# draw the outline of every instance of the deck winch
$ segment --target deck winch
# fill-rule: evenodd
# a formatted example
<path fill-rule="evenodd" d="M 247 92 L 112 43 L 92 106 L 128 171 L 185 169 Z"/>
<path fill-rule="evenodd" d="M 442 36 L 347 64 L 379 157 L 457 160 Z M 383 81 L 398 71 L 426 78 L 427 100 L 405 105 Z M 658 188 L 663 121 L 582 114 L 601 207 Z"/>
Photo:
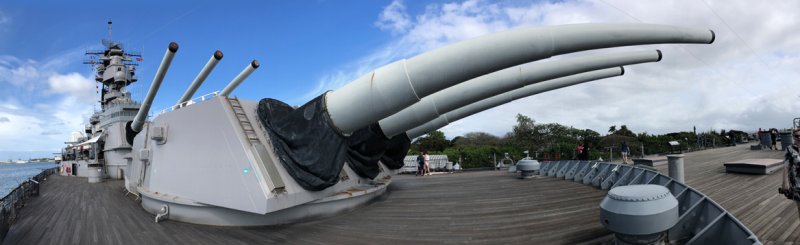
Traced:
<path fill-rule="evenodd" d="M 516 165 L 516 170 L 521 172 L 521 178 L 530 178 L 532 177 L 539 171 L 540 167 L 540 163 L 536 160 L 524 160 L 524 159 L 519 161 Z"/>

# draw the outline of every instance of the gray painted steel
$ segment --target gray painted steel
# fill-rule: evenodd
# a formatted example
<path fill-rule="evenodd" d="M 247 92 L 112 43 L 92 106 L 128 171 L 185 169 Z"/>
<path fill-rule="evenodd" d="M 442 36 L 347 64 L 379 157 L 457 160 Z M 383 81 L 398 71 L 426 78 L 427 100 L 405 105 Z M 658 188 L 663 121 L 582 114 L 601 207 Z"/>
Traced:
<path fill-rule="evenodd" d="M 771 144 L 772 137 L 769 131 L 766 131 L 761 133 L 761 141 L 760 143 L 762 148 L 760 149 L 772 149 L 772 142 Z"/>
<path fill-rule="evenodd" d="M 87 175 L 89 184 L 90 183 L 96 183 L 100 182 L 100 180 L 103 174 L 102 173 L 102 168 L 98 167 L 89 167 L 88 170 Z"/>
<path fill-rule="evenodd" d="M 617 167 L 617 172 L 623 173 L 613 186 L 617 188 L 622 186 L 655 184 L 665 187 L 678 203 L 678 222 L 667 231 L 667 239 L 673 244 L 761 244 L 757 237 L 735 217 L 704 194 L 690 187 L 671 178 L 654 171 L 631 166 L 600 162 L 578 161 L 579 170 L 573 181 L 581 181 L 585 184 L 590 184 L 587 180 L 602 176 L 610 176 L 601 173 Z M 548 172 L 570 163 L 572 161 L 555 161 L 551 162 L 542 162 L 540 175 L 544 175 Z"/>
<path fill-rule="evenodd" d="M 780 137 L 781 143 L 780 143 L 782 152 L 783 151 L 786 151 L 794 142 L 794 137 L 792 137 L 792 132 L 790 131 L 786 132 L 780 132 L 778 137 Z"/>
<path fill-rule="evenodd" d="M 660 51 L 635 51 L 631 52 L 598 55 L 559 60 L 548 62 L 537 62 L 498 71 L 469 80 L 444 89 L 422 99 L 418 102 L 394 114 L 379 121 L 380 126 L 386 136 L 390 138 L 432 120 L 445 113 L 484 99 L 488 98 L 532 84 L 548 80 L 595 70 L 649 62 L 656 62 L 662 59 Z"/>
<path fill-rule="evenodd" d="M 259 62 L 257 60 L 253 60 L 250 64 L 231 81 L 220 93 L 220 96 L 227 97 L 234 90 L 248 77 L 260 66 Z"/>
<path fill-rule="evenodd" d="M 451 86 L 495 71 L 561 54 L 601 48 L 634 45 L 664 43 L 711 43 L 715 40 L 713 32 L 706 30 L 647 24 L 575 24 L 537 28 L 519 28 L 456 43 L 381 67 L 351 82 L 339 89 L 326 93 L 326 106 L 331 120 L 336 128 L 343 133 L 350 133 L 397 112 L 427 96 Z"/>
<path fill-rule="evenodd" d="M 221 51 L 217 50 L 212 56 L 206 64 L 181 97 L 176 104 L 181 104 L 190 100 L 196 91 L 198 89 L 218 63 L 223 57 L 223 53 Z"/>
<path fill-rule="evenodd" d="M 676 154 L 667 156 L 668 160 L 668 173 L 670 177 L 681 183 L 685 183 L 684 174 L 684 160 L 683 162 L 684 154 Z"/>
<path fill-rule="evenodd" d="M 540 163 L 536 160 L 519 160 L 515 166 L 513 166 L 509 167 L 509 172 L 514 173 L 517 171 L 520 171 L 521 177 L 524 178 L 530 177 L 534 175 L 538 171 L 540 171 Z M 513 167 L 515 171 L 511 171 Z"/>
<path fill-rule="evenodd" d="M 306 191 L 295 182 L 271 150 L 271 142 L 260 123 L 249 124 L 259 119 L 256 110 L 259 102 L 234 99 L 218 96 L 180 109 L 161 114 L 145 125 L 144 129 L 134 140 L 134 152 L 130 168 L 126 175 L 129 182 L 125 187 L 131 192 L 142 196 L 144 209 L 154 214 L 165 205 L 169 206 L 170 213 L 168 218 L 191 223 L 228 226 L 245 226 L 293 223 L 310 218 L 327 216 L 362 205 L 369 199 L 379 196 L 388 184 L 387 170 L 373 180 L 359 177 L 346 165 L 339 183 L 325 190 L 314 192 Z"/>
<path fill-rule="evenodd" d="M 169 44 L 169 46 L 155 75 L 155 76 L 146 96 L 143 101 L 140 109 L 136 115 L 131 125 L 132 130 L 136 132 L 141 132 L 144 123 L 147 117 L 153 100 L 156 95 L 170 65 L 178 48 L 177 43 L 173 42 Z"/>
<path fill-rule="evenodd" d="M 463 107 L 447 112 L 433 120 L 409 130 L 405 132 L 411 140 L 445 126 L 452 122 L 483 111 L 521 98 L 556 89 L 611 77 L 619 76 L 623 74 L 623 70 L 620 66 L 616 68 L 610 68 L 582 73 L 550 80 L 533 84 L 508 92 L 478 101 Z"/>
<path fill-rule="evenodd" d="M 665 186 L 649 184 L 644 185 L 632 185 L 616 187 L 610 190 L 607 195 L 600 204 L 601 211 L 600 215 L 601 223 L 608 229 L 614 232 L 629 235 L 649 235 L 666 231 L 677 223 L 678 219 L 678 202 Z"/>
<path fill-rule="evenodd" d="M 86 135 L 75 142 L 70 142 L 62 151 L 62 160 L 60 164 L 63 170 L 68 168 L 72 171 L 61 173 L 65 175 L 88 177 L 88 165 L 91 164 L 102 169 L 101 176 L 92 178 L 92 183 L 105 178 L 120 179 L 127 166 L 126 156 L 130 154 L 131 146 L 125 138 L 126 132 L 126 124 L 134 119 L 141 105 L 132 99 L 126 87 L 138 80 L 134 70 L 138 63 L 133 61 L 133 57 L 140 57 L 138 53 L 129 53 L 123 50 L 120 43 L 108 39 L 103 42 L 105 50 L 86 51 L 86 55 L 90 55 L 90 60 L 83 63 L 91 65 L 95 72 L 95 81 L 101 83 L 101 90 L 100 111 L 94 113 L 85 128 Z M 85 154 L 78 159 L 75 153 L 88 145 L 91 145 L 92 154 Z"/>

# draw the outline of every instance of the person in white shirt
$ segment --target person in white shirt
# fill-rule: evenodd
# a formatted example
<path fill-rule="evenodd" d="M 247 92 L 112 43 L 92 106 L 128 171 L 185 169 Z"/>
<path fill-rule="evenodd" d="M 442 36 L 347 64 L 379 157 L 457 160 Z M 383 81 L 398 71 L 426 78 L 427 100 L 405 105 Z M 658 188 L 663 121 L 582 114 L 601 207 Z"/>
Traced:
<path fill-rule="evenodd" d="M 423 156 L 424 160 L 424 164 L 425 170 L 429 176 L 430 174 L 431 176 L 430 167 L 430 156 L 429 156 L 427 151 L 424 151 Z"/>

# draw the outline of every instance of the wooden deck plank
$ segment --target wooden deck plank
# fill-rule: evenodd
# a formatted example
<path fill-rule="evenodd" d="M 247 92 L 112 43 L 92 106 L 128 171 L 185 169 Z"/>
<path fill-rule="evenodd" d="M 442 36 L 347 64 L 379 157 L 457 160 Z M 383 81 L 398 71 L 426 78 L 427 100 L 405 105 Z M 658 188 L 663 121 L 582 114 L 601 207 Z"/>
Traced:
<path fill-rule="evenodd" d="M 503 171 L 486 171 L 421 177 L 397 175 L 387 195 L 363 208 L 331 218 L 292 225 L 247 228 L 203 226 L 170 221 L 154 224 L 152 215 L 145 212 L 130 196 L 124 197 L 121 181 L 111 181 L 98 184 L 88 184 L 85 179 L 54 176 L 42 184 L 42 195 L 31 200 L 22 211 L 21 218 L 10 230 L 4 244 L 234 244 L 279 243 L 324 244 L 336 243 L 359 244 L 390 243 L 556 243 L 571 244 L 590 240 L 610 234 L 599 223 L 599 203 L 606 192 L 586 185 L 548 177 L 522 180 Z"/>
<path fill-rule="evenodd" d="M 153 223 L 153 215 L 146 212 L 130 197 L 123 194 L 121 180 L 88 185 L 86 179 L 54 176 L 43 183 L 40 196 L 31 199 L 21 211 L 20 219 L 11 229 L 3 244 L 271 244 L 397 244 L 422 243 L 563 244 L 605 241 L 611 236 L 599 223 L 599 203 L 607 192 L 590 186 L 550 177 L 539 177 L 522 181 L 504 171 L 485 171 L 420 177 L 404 175 L 395 177 L 387 195 L 366 206 L 335 217 L 291 225 L 246 228 L 205 226 L 169 221 Z M 752 151 L 743 146 L 687 153 L 685 160 L 685 177 L 687 184 L 707 195 L 734 215 L 766 244 L 800 243 L 800 221 L 795 204 L 776 192 L 781 182 L 781 174 L 755 175 L 725 173 L 723 162 L 749 158 L 781 158 L 783 153 L 779 151 Z M 665 174 L 667 165 L 656 167 Z"/>
<path fill-rule="evenodd" d="M 788 229 L 799 220 L 795 203 L 778 194 L 777 189 L 781 184 L 781 172 L 765 175 L 740 174 L 736 173 L 725 173 L 724 163 L 738 161 L 742 159 L 782 159 L 784 151 L 751 151 L 748 146 L 740 145 L 735 147 L 728 147 L 689 153 L 685 154 L 684 164 L 686 184 L 707 195 L 730 212 L 746 226 L 757 235 L 764 244 L 774 243 L 779 244 L 787 243 L 800 243 L 800 237 L 791 233 L 797 233 L 797 229 Z M 656 167 L 659 171 L 666 174 L 668 166 L 664 165 Z"/>

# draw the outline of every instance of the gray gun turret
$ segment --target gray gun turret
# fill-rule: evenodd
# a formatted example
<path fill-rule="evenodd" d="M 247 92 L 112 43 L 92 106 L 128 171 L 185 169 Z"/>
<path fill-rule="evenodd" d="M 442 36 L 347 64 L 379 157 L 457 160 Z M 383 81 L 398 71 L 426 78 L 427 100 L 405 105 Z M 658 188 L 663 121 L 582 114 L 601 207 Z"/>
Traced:
<path fill-rule="evenodd" d="M 142 207 L 158 216 L 192 223 L 238 226 L 280 224 L 334 214 L 362 204 L 386 191 L 392 171 L 400 168 L 410 143 L 407 133 L 412 129 L 476 101 L 546 79 L 563 80 L 596 79 L 620 74 L 620 68 L 592 71 L 598 69 L 660 60 L 658 51 L 635 52 L 516 67 L 507 72 L 501 70 L 556 55 L 592 49 L 630 45 L 664 43 L 711 43 L 715 39 L 712 31 L 643 24 L 583 24 L 540 28 L 523 28 L 490 35 L 450 45 L 381 67 L 336 90 L 325 93 L 298 107 L 270 98 L 256 102 L 227 96 L 260 65 L 254 60 L 215 97 L 158 115 L 149 124 L 143 122 L 164 71 L 160 69 L 141 111 L 132 124 L 131 131 L 145 131 L 149 133 L 135 135 L 127 189 L 142 196 Z M 470 79 L 484 91 L 460 100 L 441 100 L 436 94 Z M 397 122 L 387 117 L 409 108 L 416 117 L 413 105 L 421 100 L 435 105 L 419 111 L 434 111 L 411 121 L 401 116 Z M 538 91 L 556 88 L 543 86 Z M 186 95 L 178 103 L 185 103 Z"/>

